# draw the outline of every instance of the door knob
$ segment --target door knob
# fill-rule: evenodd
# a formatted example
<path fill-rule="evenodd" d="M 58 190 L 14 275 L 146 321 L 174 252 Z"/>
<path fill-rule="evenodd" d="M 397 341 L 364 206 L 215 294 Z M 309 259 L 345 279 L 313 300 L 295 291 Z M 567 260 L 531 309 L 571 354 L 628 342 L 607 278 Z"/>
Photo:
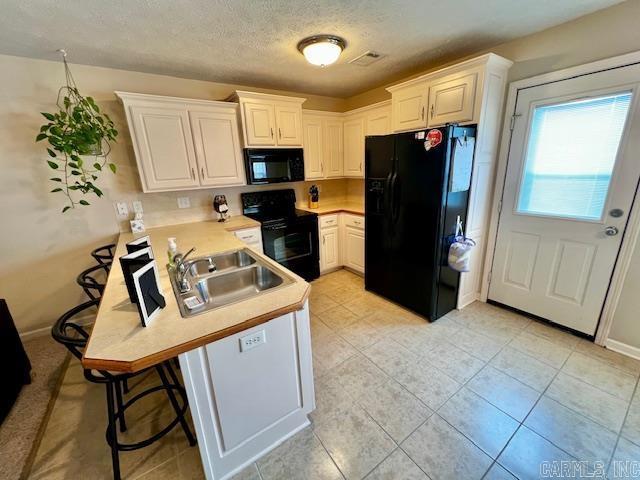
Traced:
<path fill-rule="evenodd" d="M 614 236 L 618 234 L 619 232 L 618 228 L 614 226 L 607 226 L 604 231 L 607 236 Z"/>

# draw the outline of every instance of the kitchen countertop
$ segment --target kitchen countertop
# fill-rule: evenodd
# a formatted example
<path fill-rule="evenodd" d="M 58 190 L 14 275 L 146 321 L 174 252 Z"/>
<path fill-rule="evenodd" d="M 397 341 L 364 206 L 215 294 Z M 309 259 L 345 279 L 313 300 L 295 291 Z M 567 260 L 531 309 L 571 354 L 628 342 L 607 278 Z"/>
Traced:
<path fill-rule="evenodd" d="M 188 318 L 182 318 L 171 284 L 166 266 L 167 261 L 166 250 L 168 237 L 176 237 L 179 249 L 183 253 L 195 245 L 197 249 L 194 256 L 219 253 L 248 247 L 233 235 L 234 230 L 259 226 L 259 222 L 243 216 L 234 216 L 224 223 L 208 221 L 168 226 L 149 229 L 143 234 L 122 233 L 118 240 L 113 263 L 82 363 L 85 368 L 130 372 L 135 372 L 174 357 L 179 354 L 239 332 L 290 312 L 302 309 L 309 293 L 310 285 L 300 277 L 260 253 L 260 258 L 275 269 L 278 273 L 293 280 L 291 284 L 261 294 L 256 297 L 222 307 Z M 149 234 L 154 254 L 156 258 L 166 305 L 147 327 L 142 327 L 136 306 L 130 302 L 118 258 L 126 253 L 126 243 L 135 238 Z"/>
<path fill-rule="evenodd" d="M 314 212 L 321 215 L 344 212 L 360 215 L 364 215 L 364 204 L 357 202 L 332 202 L 324 203 L 320 202 L 318 208 L 314 209 L 307 207 L 309 206 L 298 207 L 299 209 L 311 212 Z"/>

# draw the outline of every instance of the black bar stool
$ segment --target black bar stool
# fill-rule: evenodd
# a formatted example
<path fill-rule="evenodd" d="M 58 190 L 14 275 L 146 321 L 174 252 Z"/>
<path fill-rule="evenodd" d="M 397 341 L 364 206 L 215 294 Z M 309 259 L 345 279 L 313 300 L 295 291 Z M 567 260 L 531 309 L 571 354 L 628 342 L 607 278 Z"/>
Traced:
<path fill-rule="evenodd" d="M 84 376 L 89 382 L 104 384 L 106 388 L 108 423 L 106 434 L 106 439 L 111 449 L 114 480 L 120 480 L 120 473 L 119 452 L 136 450 L 150 445 L 167 434 L 180 423 L 190 446 L 195 446 L 196 440 L 185 418 L 188 405 L 186 393 L 169 361 L 162 363 L 135 373 L 125 373 L 84 369 Z M 151 436 L 138 442 L 125 444 L 118 441 L 117 428 L 123 433 L 127 429 L 125 411 L 137 401 L 159 390 L 165 390 L 176 416 L 171 422 L 158 432 Z M 52 335 L 55 340 L 62 344 L 78 359 L 82 359 L 82 355 L 88 341 L 89 335 L 83 327 L 72 321 L 75 316 L 84 314 L 86 310 L 98 306 L 100 300 L 94 299 L 77 306 L 62 315 L 56 322 L 52 328 Z M 122 392 L 122 382 L 152 369 L 155 369 L 161 381 L 161 385 L 154 386 L 139 393 L 125 401 Z M 182 405 L 178 400 L 176 393 L 181 397 Z"/>
<path fill-rule="evenodd" d="M 114 253 L 116 245 L 114 244 L 109 244 L 97 248 L 91 252 L 91 256 L 100 264 L 109 264 L 110 265 L 114 257 Z"/>
<path fill-rule="evenodd" d="M 110 270 L 111 262 L 106 263 L 100 263 L 85 270 L 79 274 L 76 280 L 78 284 L 92 300 L 99 300 L 103 294 L 107 278 Z"/>

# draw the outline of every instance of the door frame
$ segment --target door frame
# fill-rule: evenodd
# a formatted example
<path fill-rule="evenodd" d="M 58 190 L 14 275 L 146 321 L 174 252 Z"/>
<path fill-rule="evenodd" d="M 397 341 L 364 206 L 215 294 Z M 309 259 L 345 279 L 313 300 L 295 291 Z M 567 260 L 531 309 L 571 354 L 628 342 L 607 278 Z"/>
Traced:
<path fill-rule="evenodd" d="M 512 82 L 509 85 L 495 178 L 495 187 L 492 201 L 481 285 L 480 301 L 487 301 L 497 237 L 499 221 L 512 135 L 511 127 L 515 112 L 518 96 L 520 90 L 600 72 L 640 64 L 640 51 L 626 54 L 535 76 Z M 620 297 L 625 277 L 629 269 L 631 259 L 640 231 L 640 208 L 636 199 L 637 191 L 629 215 L 619 251 L 601 313 L 595 336 L 595 343 L 602 346 L 606 343 Z"/>

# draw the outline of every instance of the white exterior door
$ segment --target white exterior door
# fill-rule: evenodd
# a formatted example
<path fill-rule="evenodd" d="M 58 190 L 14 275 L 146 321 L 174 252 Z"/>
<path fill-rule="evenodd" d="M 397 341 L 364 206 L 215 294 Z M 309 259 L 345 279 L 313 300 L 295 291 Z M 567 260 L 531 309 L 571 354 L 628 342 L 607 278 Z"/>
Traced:
<path fill-rule="evenodd" d="M 237 117 L 235 111 L 225 112 L 211 110 L 213 111 L 193 111 L 189 112 L 201 185 L 217 186 L 245 185 L 245 178 L 243 160 L 240 144 Z"/>
<path fill-rule="evenodd" d="M 637 153 L 640 149 L 640 122 L 638 95 L 640 67 L 634 66 L 584 76 L 520 90 L 517 102 L 489 292 L 489 299 L 514 307 L 590 335 L 595 332 L 634 197 L 640 171 Z"/>

